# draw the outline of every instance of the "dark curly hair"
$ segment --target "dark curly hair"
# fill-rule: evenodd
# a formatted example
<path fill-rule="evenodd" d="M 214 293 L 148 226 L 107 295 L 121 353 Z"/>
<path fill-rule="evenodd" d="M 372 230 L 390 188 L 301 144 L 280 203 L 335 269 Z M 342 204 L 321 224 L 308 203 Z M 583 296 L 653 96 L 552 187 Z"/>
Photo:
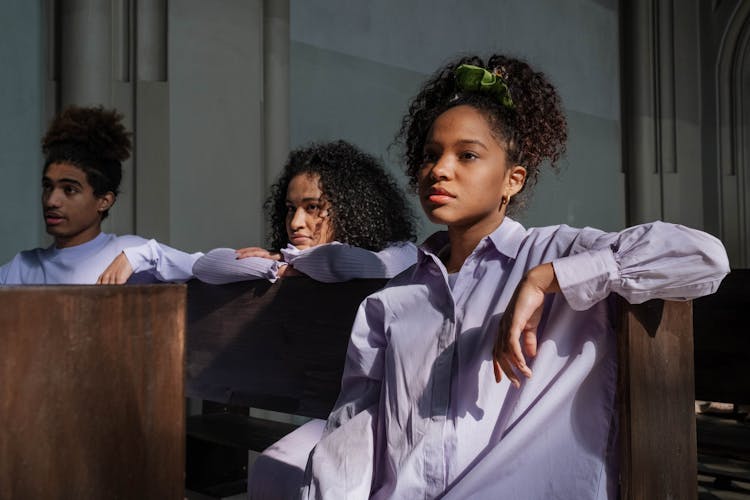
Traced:
<path fill-rule="evenodd" d="M 414 218 L 402 192 L 378 160 L 346 142 L 340 141 L 314 144 L 292 151 L 279 179 L 271 188 L 271 193 L 264 206 L 270 223 L 269 240 L 271 248 L 278 251 L 289 243 L 286 227 L 286 200 L 288 187 L 292 179 L 299 174 L 319 175 L 320 190 L 331 206 L 329 212 L 335 240 L 344 243 L 373 251 L 383 250 L 389 243 L 415 240 Z"/>
<path fill-rule="evenodd" d="M 557 169 L 557 162 L 564 153 L 567 136 L 567 124 L 557 92 L 542 73 L 535 72 L 526 62 L 502 55 L 492 55 L 486 62 L 478 56 L 465 56 L 448 63 L 436 72 L 422 87 L 419 93 L 411 102 L 397 135 L 397 143 L 403 144 L 407 171 L 412 189 L 417 187 L 418 173 L 423 163 L 424 145 L 433 123 L 438 116 L 450 108 L 461 105 L 469 105 L 483 113 L 498 140 L 503 144 L 509 161 L 526 168 L 527 175 L 523 190 L 511 199 L 508 209 L 510 213 L 522 207 L 528 192 L 525 188 L 533 186 L 537 179 L 542 162 L 547 160 L 553 169 Z M 462 64 L 468 64 L 482 67 L 501 75 L 507 84 L 514 106 L 510 108 L 503 105 L 499 99 L 490 94 L 477 91 L 465 91 L 457 87 L 454 70 Z"/>
<path fill-rule="evenodd" d="M 122 123 L 123 116 L 115 110 L 108 110 L 101 107 L 83 107 L 71 106 L 55 117 L 42 140 L 42 151 L 45 157 L 44 171 L 51 163 L 68 163 L 76 166 L 85 172 L 87 180 L 92 187 L 95 195 L 99 196 L 111 192 L 117 195 L 122 177 L 122 162 L 130 158 L 131 136 Z M 106 218 L 109 210 L 102 212 L 102 218 Z"/>

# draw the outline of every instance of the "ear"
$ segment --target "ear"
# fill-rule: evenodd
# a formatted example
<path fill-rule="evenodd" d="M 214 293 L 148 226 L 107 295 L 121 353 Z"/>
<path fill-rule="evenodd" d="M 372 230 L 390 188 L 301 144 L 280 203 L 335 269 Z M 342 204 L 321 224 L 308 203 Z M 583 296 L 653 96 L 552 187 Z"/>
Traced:
<path fill-rule="evenodd" d="M 515 165 L 509 169 L 506 178 L 506 184 L 507 194 L 512 197 L 513 196 L 520 192 L 524 185 L 527 173 L 525 167 L 519 165 Z"/>
<path fill-rule="evenodd" d="M 112 207 L 116 199 L 115 193 L 109 191 L 108 192 L 98 197 L 97 202 L 97 212 L 104 212 Z"/>

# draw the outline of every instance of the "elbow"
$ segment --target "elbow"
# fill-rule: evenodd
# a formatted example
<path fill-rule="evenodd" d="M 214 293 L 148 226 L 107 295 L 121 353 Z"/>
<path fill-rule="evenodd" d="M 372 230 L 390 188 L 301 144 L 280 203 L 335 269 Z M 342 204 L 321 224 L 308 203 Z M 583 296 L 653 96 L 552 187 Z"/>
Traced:
<path fill-rule="evenodd" d="M 731 269 L 728 256 L 726 250 L 720 240 L 714 238 L 714 244 L 710 250 L 710 251 L 705 252 L 705 260 L 711 267 L 714 273 L 717 277 L 720 280 L 729 273 Z"/>

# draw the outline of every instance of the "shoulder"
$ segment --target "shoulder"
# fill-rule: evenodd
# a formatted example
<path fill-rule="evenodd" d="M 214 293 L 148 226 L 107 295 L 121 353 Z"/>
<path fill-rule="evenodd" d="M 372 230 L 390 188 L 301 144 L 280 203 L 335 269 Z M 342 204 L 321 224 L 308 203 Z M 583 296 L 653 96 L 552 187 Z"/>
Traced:
<path fill-rule="evenodd" d="M 107 243 L 114 244 L 122 248 L 130 247 L 135 246 L 139 246 L 147 243 L 149 240 L 137 235 L 122 235 L 118 236 L 113 234 L 107 234 Z"/>
<path fill-rule="evenodd" d="M 35 276 L 42 271 L 42 263 L 44 259 L 45 249 L 39 248 L 19 252 L 9 261 L 0 267 L 0 284 L 19 284 L 36 282 L 39 278 L 30 278 L 30 276 Z"/>
<path fill-rule="evenodd" d="M 590 227 L 577 228 L 564 224 L 550 226 L 528 228 L 522 243 L 523 247 L 546 248 L 562 250 L 569 249 L 576 246 L 588 247 L 592 245 L 598 238 L 606 233 L 602 230 Z"/>

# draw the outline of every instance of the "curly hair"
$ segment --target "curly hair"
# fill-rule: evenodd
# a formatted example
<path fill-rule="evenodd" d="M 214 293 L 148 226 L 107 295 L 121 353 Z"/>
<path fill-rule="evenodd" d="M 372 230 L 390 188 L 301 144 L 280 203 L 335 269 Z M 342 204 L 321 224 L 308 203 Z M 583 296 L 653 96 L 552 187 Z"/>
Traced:
<path fill-rule="evenodd" d="M 122 177 L 122 162 L 130 158 L 131 144 L 131 135 L 122 123 L 123 115 L 114 110 L 108 110 L 101 107 L 83 107 L 71 106 L 55 117 L 42 140 L 42 151 L 45 157 L 44 171 L 51 163 L 68 163 L 76 166 L 85 172 L 87 180 L 92 187 L 95 195 L 100 196 L 110 192 L 117 195 Z M 102 213 L 102 218 L 107 218 L 108 210 Z"/>
<path fill-rule="evenodd" d="M 286 200 L 288 187 L 292 179 L 299 174 L 319 175 L 319 185 L 324 199 L 332 205 L 329 211 L 334 240 L 373 251 L 380 251 L 390 243 L 401 241 L 412 241 L 416 240 L 414 218 L 402 191 L 377 159 L 342 140 L 334 142 L 317 143 L 292 151 L 278 181 L 272 186 L 270 195 L 264 204 L 270 225 L 268 238 L 271 248 L 278 251 L 288 243 L 286 224 Z"/>
<path fill-rule="evenodd" d="M 529 192 L 537 180 L 542 163 L 546 160 L 552 169 L 557 169 L 557 162 L 564 153 L 567 136 L 567 124 L 557 92 L 542 73 L 535 72 L 526 62 L 502 55 L 492 55 L 486 62 L 478 56 L 464 56 L 446 64 L 430 77 L 410 104 L 407 114 L 403 118 L 396 140 L 403 145 L 406 164 L 406 170 L 412 188 L 416 188 L 420 169 L 423 163 L 424 145 L 433 123 L 437 117 L 450 108 L 461 105 L 471 105 L 485 116 L 495 136 L 504 147 L 509 162 L 525 167 L 527 175 L 523 190 L 510 200 L 508 211 L 512 213 L 522 207 Z M 469 64 L 485 68 L 500 75 L 506 81 L 514 106 L 506 107 L 493 95 L 476 91 L 465 91 L 457 87 L 454 70 L 462 64 Z"/>

